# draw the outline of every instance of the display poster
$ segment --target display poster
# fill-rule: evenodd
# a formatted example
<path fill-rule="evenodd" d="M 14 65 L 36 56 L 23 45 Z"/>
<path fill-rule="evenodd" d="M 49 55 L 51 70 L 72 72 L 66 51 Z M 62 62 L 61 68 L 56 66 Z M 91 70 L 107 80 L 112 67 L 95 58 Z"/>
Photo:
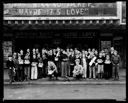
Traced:
<path fill-rule="evenodd" d="M 4 64 L 3 65 L 5 69 L 6 67 L 6 62 L 8 59 L 8 55 L 12 54 L 12 41 L 4 41 L 3 44 L 3 54 L 4 58 L 3 56 L 4 61 L 3 59 Z"/>

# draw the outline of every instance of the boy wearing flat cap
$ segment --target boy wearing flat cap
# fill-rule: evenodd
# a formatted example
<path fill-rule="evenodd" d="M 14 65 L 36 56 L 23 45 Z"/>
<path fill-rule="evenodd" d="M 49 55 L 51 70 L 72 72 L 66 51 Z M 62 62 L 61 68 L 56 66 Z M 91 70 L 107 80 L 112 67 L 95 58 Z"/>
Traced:
<path fill-rule="evenodd" d="M 78 79 L 82 78 L 83 70 L 83 69 L 82 65 L 78 64 L 81 62 L 79 61 L 81 60 L 77 59 L 75 61 L 76 64 L 73 71 L 73 78 L 74 76 L 77 80 Z"/>
<path fill-rule="evenodd" d="M 52 77 L 56 77 L 56 81 L 58 78 L 57 79 L 58 76 L 58 72 L 57 68 L 55 64 L 52 60 L 53 59 L 49 57 L 48 64 L 48 73 L 49 79 L 52 79 Z"/>
<path fill-rule="evenodd" d="M 10 81 L 9 80 L 10 85 L 14 80 L 14 76 L 15 72 L 14 63 L 12 59 L 12 55 L 9 55 L 8 58 L 7 63 L 8 73 Z"/>

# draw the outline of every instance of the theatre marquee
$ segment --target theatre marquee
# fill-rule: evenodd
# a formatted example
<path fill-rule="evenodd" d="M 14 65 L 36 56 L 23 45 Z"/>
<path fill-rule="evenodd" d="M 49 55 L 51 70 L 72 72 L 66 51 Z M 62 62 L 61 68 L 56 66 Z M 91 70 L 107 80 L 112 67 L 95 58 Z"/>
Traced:
<path fill-rule="evenodd" d="M 4 4 L 4 20 L 25 20 L 25 19 L 29 20 L 34 19 L 38 20 L 45 19 L 78 19 L 86 19 L 92 17 L 94 19 L 96 18 L 94 17 L 102 18 L 102 19 L 107 17 L 108 18 L 117 18 L 117 7 L 116 3 L 41 3 L 43 4 L 34 3 L 28 4 L 30 3 L 24 4 L 20 3 L 15 3 L 13 4 Z"/>

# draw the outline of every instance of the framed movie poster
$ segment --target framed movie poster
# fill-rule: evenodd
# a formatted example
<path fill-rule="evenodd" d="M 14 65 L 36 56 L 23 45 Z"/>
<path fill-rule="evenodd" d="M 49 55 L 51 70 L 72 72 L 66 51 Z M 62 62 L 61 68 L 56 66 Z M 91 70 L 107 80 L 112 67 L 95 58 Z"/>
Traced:
<path fill-rule="evenodd" d="M 124 0 L 122 3 L 122 13 L 121 20 L 121 24 L 126 24 L 126 2 Z"/>
<path fill-rule="evenodd" d="M 4 41 L 3 44 L 3 51 L 4 61 L 3 59 L 4 64 L 3 65 L 5 69 L 6 67 L 6 62 L 8 59 L 8 55 L 12 54 L 12 41 Z"/>

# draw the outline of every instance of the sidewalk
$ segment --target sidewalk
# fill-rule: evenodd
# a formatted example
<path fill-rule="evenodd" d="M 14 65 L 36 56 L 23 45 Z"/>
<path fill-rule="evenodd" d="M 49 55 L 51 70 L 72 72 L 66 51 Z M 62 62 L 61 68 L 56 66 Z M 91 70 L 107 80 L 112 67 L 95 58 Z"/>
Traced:
<path fill-rule="evenodd" d="M 105 84 L 112 85 L 110 84 L 114 85 L 121 84 L 126 84 L 126 69 L 120 69 L 120 75 L 119 73 L 120 77 L 120 80 L 118 81 L 113 81 L 112 79 L 108 80 L 103 79 L 101 80 L 95 80 L 91 79 L 81 80 L 77 81 L 79 80 L 73 80 L 73 78 L 72 77 L 68 78 L 71 80 L 69 81 L 65 81 L 61 78 L 57 78 L 60 80 L 49 80 L 48 78 L 44 78 L 36 80 L 32 80 L 20 82 L 13 82 L 13 84 L 30 84 L 28 85 L 33 84 L 44 84 L 42 85 L 47 84 L 78 84 L 82 85 L 80 84 L 94 85 L 94 84 L 101 85 L 107 85 Z M 5 85 L 9 84 L 9 79 L 7 69 L 5 69 L 4 72 L 4 83 Z"/>

